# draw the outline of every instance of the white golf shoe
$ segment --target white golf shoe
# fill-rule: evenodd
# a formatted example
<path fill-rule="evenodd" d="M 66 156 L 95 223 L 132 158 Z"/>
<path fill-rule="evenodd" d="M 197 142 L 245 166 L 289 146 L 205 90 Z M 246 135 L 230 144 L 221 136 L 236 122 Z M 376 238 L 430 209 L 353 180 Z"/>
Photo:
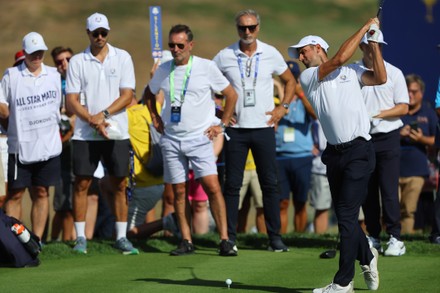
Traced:
<path fill-rule="evenodd" d="M 327 286 L 322 288 L 318 288 L 313 290 L 313 293 L 353 293 L 354 291 L 353 286 L 353 282 L 351 282 L 346 286 L 344 287 L 334 283 L 332 283 Z"/>
<path fill-rule="evenodd" d="M 405 248 L 404 242 L 398 240 L 394 237 L 391 234 L 387 249 L 384 251 L 384 255 L 387 256 L 399 256 L 404 255 L 406 251 L 406 246 Z"/>
<path fill-rule="evenodd" d="M 369 290 L 377 290 L 379 286 L 379 282 L 378 261 L 378 257 L 379 255 L 377 250 L 373 247 L 371 248 L 370 248 L 374 256 L 369 265 L 361 265 L 362 274 L 363 274 L 366 285 Z"/>

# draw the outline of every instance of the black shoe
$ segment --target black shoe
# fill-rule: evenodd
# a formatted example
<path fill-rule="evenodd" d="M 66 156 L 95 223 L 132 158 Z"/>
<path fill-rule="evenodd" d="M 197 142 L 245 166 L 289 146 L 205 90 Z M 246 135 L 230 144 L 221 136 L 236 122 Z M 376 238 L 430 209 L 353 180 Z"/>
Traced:
<path fill-rule="evenodd" d="M 238 251 L 237 248 L 233 242 L 229 240 L 221 240 L 220 244 L 219 253 L 220 256 L 236 256 L 238 255 Z"/>
<path fill-rule="evenodd" d="M 180 256 L 193 254 L 195 252 L 194 249 L 194 245 L 190 242 L 188 240 L 184 239 L 180 244 L 178 248 L 170 252 L 170 255 L 173 256 Z"/>
<path fill-rule="evenodd" d="M 269 242 L 268 250 L 270 251 L 277 252 L 288 252 L 289 250 L 289 248 L 283 243 L 281 239 L 277 239 Z"/>

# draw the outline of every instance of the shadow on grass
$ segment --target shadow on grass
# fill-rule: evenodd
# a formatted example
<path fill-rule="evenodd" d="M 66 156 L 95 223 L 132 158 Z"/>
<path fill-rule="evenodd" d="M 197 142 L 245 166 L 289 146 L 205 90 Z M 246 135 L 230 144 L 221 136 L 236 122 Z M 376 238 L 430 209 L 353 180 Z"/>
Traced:
<path fill-rule="evenodd" d="M 143 278 L 134 280 L 134 281 L 153 282 L 160 284 L 171 285 L 178 285 L 191 286 L 206 287 L 208 290 L 210 287 L 215 288 L 223 287 L 226 289 L 227 287 L 224 281 L 212 280 L 208 280 L 200 279 L 195 277 L 190 279 L 184 280 L 174 280 L 158 278 Z M 312 291 L 312 288 L 290 288 L 275 286 L 260 286 L 244 284 L 239 282 L 233 282 L 230 289 L 239 290 L 257 291 L 274 292 L 286 292 L 297 293 L 305 291 Z"/>

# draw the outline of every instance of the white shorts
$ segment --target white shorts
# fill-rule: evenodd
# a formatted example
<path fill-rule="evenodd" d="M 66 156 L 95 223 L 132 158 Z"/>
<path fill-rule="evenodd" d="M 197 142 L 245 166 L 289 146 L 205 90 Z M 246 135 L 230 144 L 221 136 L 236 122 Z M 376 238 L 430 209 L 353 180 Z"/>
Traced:
<path fill-rule="evenodd" d="M 147 213 L 152 209 L 153 209 L 157 202 L 161 199 L 163 194 L 164 188 L 163 184 L 159 184 L 161 185 L 157 185 L 146 187 L 135 187 L 132 193 L 132 197 L 128 204 L 128 226 L 127 224 L 128 231 L 134 227 L 145 223 L 145 218 Z"/>
<path fill-rule="evenodd" d="M 8 156 L 9 156 L 8 152 L 7 137 L 3 136 L 1 136 L 0 139 L 0 149 L 1 161 L 3 169 L 3 173 L 5 178 L 5 182 L 7 182 L 8 166 Z"/>
<path fill-rule="evenodd" d="M 164 160 L 164 182 L 174 184 L 185 182 L 189 180 L 189 164 L 191 164 L 192 169 L 194 172 L 194 178 L 196 179 L 210 175 L 217 175 L 216 158 L 214 154 L 213 145 L 212 141 L 204 135 L 196 139 L 185 141 L 175 141 L 165 135 L 163 135 L 160 143 Z"/>
<path fill-rule="evenodd" d="M 323 175 L 311 173 L 311 186 L 309 195 L 310 197 L 310 205 L 317 210 L 326 210 L 331 208 L 331 202 L 332 202 L 330 189 L 327 177 Z"/>
<path fill-rule="evenodd" d="M 240 210 L 242 206 L 243 201 L 249 189 L 251 194 L 251 198 L 256 209 L 257 208 L 263 208 L 263 197 L 256 170 L 245 170 L 244 173 L 242 186 L 240 190 L 239 209 Z"/>

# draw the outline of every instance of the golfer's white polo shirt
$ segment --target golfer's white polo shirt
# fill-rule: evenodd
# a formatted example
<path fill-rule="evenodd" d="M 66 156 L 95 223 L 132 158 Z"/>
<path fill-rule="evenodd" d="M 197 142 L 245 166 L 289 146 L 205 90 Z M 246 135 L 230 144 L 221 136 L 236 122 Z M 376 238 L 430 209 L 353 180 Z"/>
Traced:
<path fill-rule="evenodd" d="M 361 76 L 365 70 L 356 64 L 349 65 L 340 67 L 327 76 L 320 82 L 318 78 L 318 67 L 312 67 L 304 70 L 300 76 L 300 81 L 306 96 L 310 102 L 321 124 L 324 133 L 329 143 L 335 145 L 348 142 L 358 137 L 362 137 L 369 141 L 372 138 L 369 134 L 370 126 L 370 121 L 362 95 L 361 88 Z"/>
<path fill-rule="evenodd" d="M 84 98 L 83 105 L 88 108 L 89 113 L 93 115 L 98 113 L 109 107 L 120 95 L 120 89 L 127 88 L 135 90 L 135 77 L 133 63 L 130 55 L 125 51 L 114 47 L 108 44 L 109 52 L 103 63 L 102 63 L 92 55 L 89 48 L 82 52 L 72 57 L 69 64 L 66 82 L 66 93 L 82 93 Z M 94 129 L 89 126 L 87 122 L 77 118 L 75 123 L 75 127 L 73 139 L 80 140 L 104 140 L 104 138 L 96 134 Z M 116 121 L 122 133 L 122 139 L 129 139 L 127 112 L 124 110 L 120 112 L 112 114 L 111 120 Z"/>
<path fill-rule="evenodd" d="M 237 42 L 219 52 L 213 59 L 221 71 L 227 78 L 238 94 L 238 98 L 235 109 L 237 116 L 237 123 L 231 127 L 244 128 L 264 128 L 268 127 L 267 123 L 271 117 L 265 113 L 273 110 L 275 106 L 273 99 L 274 95 L 273 74 L 280 75 L 288 69 L 287 65 L 279 51 L 272 46 L 257 40 L 257 48 L 255 53 L 250 57 L 243 53 L 239 47 L 239 42 Z M 241 65 L 246 89 L 255 91 L 255 106 L 244 106 L 244 93 L 238 59 L 241 58 Z M 255 81 L 255 74 L 257 76 Z"/>
<path fill-rule="evenodd" d="M 377 113 L 382 110 L 387 110 L 392 108 L 398 104 L 409 104 L 409 97 L 405 78 L 401 70 L 387 62 L 385 62 L 385 66 L 387 74 L 387 81 L 384 85 L 369 86 L 365 86 L 362 88 L 362 92 L 368 113 L 372 114 Z M 372 127 L 369 133 L 387 133 L 400 128 L 403 124 L 400 118 L 377 119 L 373 119 Z M 362 61 L 358 63 L 364 67 L 365 67 Z"/>

